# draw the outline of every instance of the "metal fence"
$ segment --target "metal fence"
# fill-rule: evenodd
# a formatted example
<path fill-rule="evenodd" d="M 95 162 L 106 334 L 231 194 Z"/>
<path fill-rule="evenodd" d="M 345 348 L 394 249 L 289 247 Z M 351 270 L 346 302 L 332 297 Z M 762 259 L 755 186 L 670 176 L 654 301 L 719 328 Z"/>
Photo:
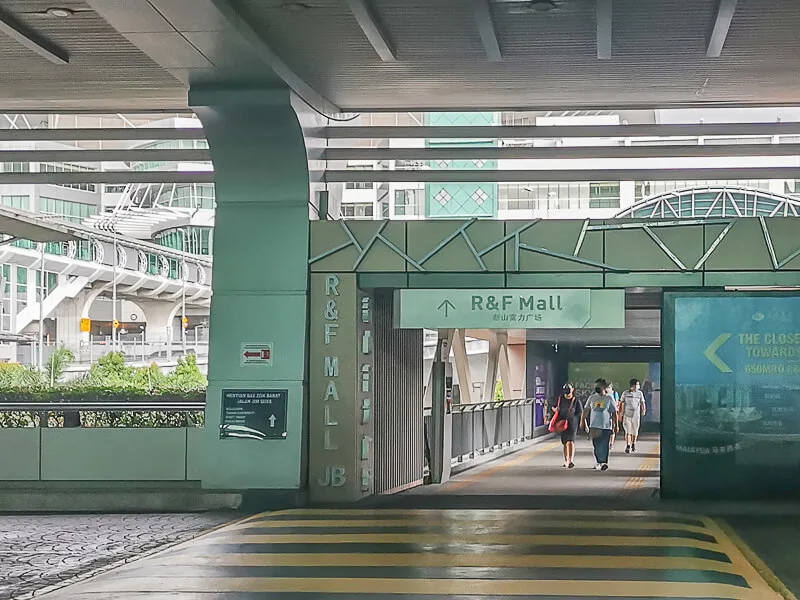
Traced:
<path fill-rule="evenodd" d="M 502 447 L 515 445 L 533 437 L 533 399 L 518 399 L 495 402 L 452 406 L 452 462 L 463 462 Z"/>
<path fill-rule="evenodd" d="M 534 399 L 527 398 L 475 404 L 452 405 L 450 409 L 452 420 L 452 441 L 451 462 L 452 466 L 463 465 L 476 458 L 498 449 L 515 445 L 532 439 L 534 435 Z M 426 409 L 424 420 L 424 439 L 425 475 L 429 473 L 430 451 L 429 445 L 432 423 L 430 409 Z"/>

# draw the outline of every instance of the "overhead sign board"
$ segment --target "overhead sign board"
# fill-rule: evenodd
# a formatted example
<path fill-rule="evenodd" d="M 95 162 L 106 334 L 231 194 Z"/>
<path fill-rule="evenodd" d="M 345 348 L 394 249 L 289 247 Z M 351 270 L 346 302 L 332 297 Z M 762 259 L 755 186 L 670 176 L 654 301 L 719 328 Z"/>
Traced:
<path fill-rule="evenodd" d="M 243 366 L 272 366 L 272 358 L 273 344 L 270 342 L 263 342 L 261 343 L 242 343 L 240 350 L 240 364 Z"/>
<path fill-rule="evenodd" d="M 223 389 L 222 394 L 222 415 L 220 429 L 220 438 L 238 438 L 262 440 L 267 439 L 287 439 L 287 418 L 288 390 L 252 389 Z"/>
<path fill-rule="evenodd" d="M 537 329 L 623 328 L 625 324 L 624 290 L 553 289 L 404 289 L 396 291 L 395 306 L 395 325 L 400 328 Z"/>

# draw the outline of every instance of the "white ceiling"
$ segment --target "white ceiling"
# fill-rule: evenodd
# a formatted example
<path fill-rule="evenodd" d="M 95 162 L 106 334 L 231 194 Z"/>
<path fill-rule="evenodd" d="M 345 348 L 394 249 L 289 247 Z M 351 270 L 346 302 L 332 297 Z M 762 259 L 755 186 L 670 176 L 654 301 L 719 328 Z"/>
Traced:
<path fill-rule="evenodd" d="M 481 0 L 370 0 L 368 7 L 373 19 L 356 18 L 361 0 L 90 0 L 0 0 L 5 15 L 12 15 L 34 34 L 69 53 L 69 65 L 55 65 L 0 32 L 0 109 L 61 107 L 75 109 L 185 106 L 187 85 L 213 83 L 274 87 L 282 79 L 318 106 L 348 110 L 403 110 L 703 106 L 725 104 L 792 104 L 800 98 L 800 9 L 789 0 L 739 0 L 719 59 L 705 57 L 720 0 L 613 0 L 610 60 L 598 59 L 596 0 L 555 0 L 559 10 L 543 13 L 523 10 L 527 4 L 513 0 L 488 0 L 490 21 L 482 20 L 474 8 Z M 481 22 L 492 25 L 502 58 L 493 62 L 478 29 Z M 68 19 L 56 19 L 35 14 L 55 4 L 79 11 Z M 381 60 L 376 38 L 384 41 L 396 60 Z"/>

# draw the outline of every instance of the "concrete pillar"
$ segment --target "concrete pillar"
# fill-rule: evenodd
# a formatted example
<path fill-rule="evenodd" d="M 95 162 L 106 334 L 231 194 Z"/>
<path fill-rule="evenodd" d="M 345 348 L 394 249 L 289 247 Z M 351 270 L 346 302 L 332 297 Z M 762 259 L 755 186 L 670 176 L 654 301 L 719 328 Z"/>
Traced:
<path fill-rule="evenodd" d="M 453 341 L 453 357 L 458 378 L 459 384 L 461 404 L 470 404 L 473 402 L 472 395 L 472 378 L 469 360 L 466 350 L 466 339 L 464 329 L 455 330 Z"/>
<path fill-rule="evenodd" d="M 484 382 L 482 403 L 493 402 L 497 379 L 500 350 L 500 344 L 498 340 L 498 335 L 491 331 L 488 335 L 489 348 L 487 358 L 487 368 Z"/>
<path fill-rule="evenodd" d="M 152 350 L 159 350 L 164 349 L 164 356 L 168 359 L 172 358 L 173 343 L 180 340 L 180 328 L 182 324 L 176 323 L 176 319 L 179 315 L 182 306 L 181 302 L 159 301 L 146 301 L 136 300 L 144 313 L 146 321 L 146 341 L 150 346 Z"/>
<path fill-rule="evenodd" d="M 497 333 L 498 343 L 498 364 L 504 397 L 506 399 L 510 399 L 514 398 L 510 364 L 508 353 L 508 337 L 506 332 L 502 333 Z"/>
<path fill-rule="evenodd" d="M 300 489 L 306 486 L 304 413 L 306 402 L 308 344 L 307 340 L 309 217 L 309 172 L 303 132 L 288 90 L 197 88 L 190 90 L 190 104 L 203 123 L 213 161 L 217 203 L 215 229 L 213 295 L 210 317 L 210 356 L 206 420 L 197 466 L 204 488 L 255 491 L 264 503 L 297 502 Z M 288 393 L 286 435 L 281 439 L 220 438 L 223 390 L 279 390 Z M 243 344 L 272 344 L 271 363 L 248 365 L 243 362 Z"/>

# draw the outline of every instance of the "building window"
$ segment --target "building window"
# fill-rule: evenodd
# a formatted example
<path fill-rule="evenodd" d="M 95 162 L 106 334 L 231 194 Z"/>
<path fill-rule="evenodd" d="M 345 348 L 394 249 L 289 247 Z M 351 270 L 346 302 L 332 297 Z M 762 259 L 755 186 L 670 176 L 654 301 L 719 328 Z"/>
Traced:
<path fill-rule="evenodd" d="M 66 163 L 40 163 L 40 172 L 59 173 L 92 172 L 97 170 L 97 169 L 84 166 Z M 95 192 L 97 187 L 96 184 L 87 183 L 73 184 L 63 184 L 57 183 L 51 185 L 90 192 Z"/>
<path fill-rule="evenodd" d="M 26 173 L 30 172 L 30 163 L 16 162 L 0 162 L 0 172 L 9 173 Z"/>
<path fill-rule="evenodd" d="M 370 190 L 374 189 L 374 182 L 348 182 L 344 185 L 346 189 L 357 190 Z M 347 170 L 366 171 L 370 171 L 374 170 L 373 165 L 347 165 Z"/>
<path fill-rule="evenodd" d="M 105 193 L 112 194 L 117 194 L 124 193 L 125 189 L 126 189 L 126 185 L 105 185 L 104 188 Z"/>
<path fill-rule="evenodd" d="M 30 210 L 30 198 L 26 195 L 5 195 L 0 197 L 0 205 L 23 210 Z"/>
<path fill-rule="evenodd" d="M 619 182 L 605 182 L 601 183 L 589 183 L 589 208 L 620 208 L 620 186 Z"/>
<path fill-rule="evenodd" d="M 39 201 L 39 212 L 54 215 L 71 222 L 76 223 L 80 223 L 85 219 L 97 213 L 99 209 L 94 205 L 40 196 Z"/>
<path fill-rule="evenodd" d="M 424 190 L 418 189 L 405 189 L 401 190 L 395 190 L 395 201 L 394 212 L 395 216 L 418 216 L 423 214 L 424 210 Z"/>
<path fill-rule="evenodd" d="M 202 227 L 190 226 L 188 227 L 171 229 L 160 232 L 153 237 L 155 243 L 165 247 L 198 255 L 210 256 L 213 251 L 213 229 L 209 227 Z"/>
<path fill-rule="evenodd" d="M 372 218 L 374 213 L 374 207 L 372 203 L 348 203 L 342 204 L 341 213 L 343 218 L 351 218 L 355 219 Z"/>

